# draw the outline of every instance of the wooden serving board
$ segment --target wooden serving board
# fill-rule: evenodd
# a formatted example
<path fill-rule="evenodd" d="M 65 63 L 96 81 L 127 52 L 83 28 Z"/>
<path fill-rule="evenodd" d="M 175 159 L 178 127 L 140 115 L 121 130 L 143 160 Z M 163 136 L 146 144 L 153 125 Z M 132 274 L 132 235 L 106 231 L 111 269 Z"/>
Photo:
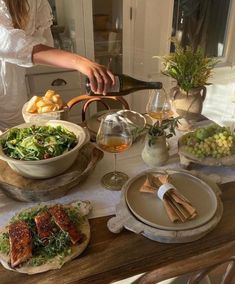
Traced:
<path fill-rule="evenodd" d="M 208 184 L 215 193 L 217 198 L 218 204 L 214 216 L 206 223 L 200 226 L 190 229 L 181 230 L 165 229 L 159 229 L 148 225 L 144 223 L 135 217 L 131 212 L 127 204 L 125 196 L 125 192 L 131 182 L 131 179 L 125 184 L 122 190 L 120 201 L 116 208 L 116 216 L 109 219 L 107 225 L 110 231 L 114 233 L 119 233 L 124 228 L 125 228 L 137 234 L 141 234 L 150 239 L 156 241 L 164 243 L 185 243 L 195 241 L 201 238 L 207 234 L 214 229 L 221 219 L 223 211 L 223 204 L 220 197 L 221 192 L 218 186 L 211 180 L 204 176 L 197 176 L 201 179 Z M 135 179 L 149 172 L 153 172 L 153 170 L 148 170 L 136 176 Z M 190 172 L 182 170 L 182 172 L 190 173 Z M 203 199 L 202 202 L 206 202 Z"/>
<path fill-rule="evenodd" d="M 8 196 L 14 199 L 22 201 L 31 202 L 38 202 L 51 200 L 65 195 L 70 189 L 84 180 L 92 171 L 95 167 L 99 160 L 103 159 L 103 152 L 90 143 L 88 143 L 82 147 L 79 152 L 77 158 L 75 162 L 67 171 L 62 174 L 52 178 L 38 180 L 26 178 L 20 175 L 11 169 L 6 162 L 0 160 L 0 189 Z"/>
<path fill-rule="evenodd" d="M 47 262 L 43 264 L 38 266 L 34 266 L 31 264 L 26 262 L 21 265 L 14 268 L 10 266 L 10 255 L 8 254 L 0 253 L 0 262 L 6 269 L 21 273 L 30 274 L 28 275 L 36 274 L 48 271 L 48 270 L 59 269 L 66 263 L 72 260 L 77 257 L 85 250 L 89 243 L 91 234 L 90 229 L 90 225 L 87 216 L 91 210 L 92 207 L 89 201 L 77 201 L 72 203 L 66 204 L 58 204 L 64 206 L 62 208 L 72 208 L 70 209 L 76 208 L 77 211 L 75 211 L 82 219 L 79 225 L 79 230 L 82 235 L 82 242 L 70 246 L 71 250 L 69 254 L 61 258 L 62 256 L 58 255 L 52 258 Z M 23 210 L 19 212 L 17 212 L 15 216 L 24 212 L 31 212 L 31 210 L 40 208 L 40 205 L 36 205 L 36 206 L 29 208 Z M 0 228 L 0 233 L 8 233 L 8 224 L 4 227 Z M 57 204 L 51 204 L 46 207 L 49 208 Z M 11 222 L 11 220 L 8 221 Z"/>

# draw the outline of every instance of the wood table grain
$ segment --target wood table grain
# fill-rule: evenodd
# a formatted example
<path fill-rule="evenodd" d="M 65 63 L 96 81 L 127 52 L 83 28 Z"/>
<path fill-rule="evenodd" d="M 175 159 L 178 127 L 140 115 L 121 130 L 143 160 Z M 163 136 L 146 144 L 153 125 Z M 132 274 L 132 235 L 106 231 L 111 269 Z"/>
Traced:
<path fill-rule="evenodd" d="M 45 273 L 30 276 L 9 271 L 0 266 L 0 284 L 13 283 L 18 283 L 31 284 L 38 283 L 42 284 L 51 283 L 57 283 L 106 284 L 144 272 L 151 272 L 146 279 L 142 279 L 137 283 L 152 283 L 191 271 L 196 271 L 222 261 L 230 256 L 235 255 L 235 182 L 221 186 L 224 208 L 224 213 L 221 221 L 215 229 L 200 240 L 189 243 L 181 244 L 165 244 L 152 241 L 144 237 L 125 230 L 118 234 L 114 234 L 108 231 L 106 224 L 110 217 L 103 217 L 90 220 L 92 235 L 90 243 L 85 251 L 81 256 L 65 265 L 59 270 L 50 271 Z"/>

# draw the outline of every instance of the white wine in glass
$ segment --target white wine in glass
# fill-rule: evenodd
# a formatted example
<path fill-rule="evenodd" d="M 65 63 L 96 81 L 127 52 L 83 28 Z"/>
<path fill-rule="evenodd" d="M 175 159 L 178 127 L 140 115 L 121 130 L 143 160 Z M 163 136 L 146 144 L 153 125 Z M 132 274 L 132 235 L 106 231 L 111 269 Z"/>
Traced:
<path fill-rule="evenodd" d="M 108 136 L 104 137 L 102 141 L 99 140 L 98 146 L 103 150 L 107 152 L 114 153 L 118 153 L 122 152 L 126 150 L 130 147 L 129 140 L 129 138 L 124 136 L 123 137 L 115 136 L 109 135 L 111 136 Z"/>
<path fill-rule="evenodd" d="M 132 135 L 127 121 L 124 117 L 117 113 L 113 113 L 108 115 L 102 119 L 96 138 L 96 142 L 99 148 L 106 152 L 114 153 L 114 171 L 108 173 L 103 176 L 101 180 L 102 184 L 107 188 L 111 190 L 120 190 L 125 182 L 128 180 L 128 176 L 124 173 L 116 170 L 116 154 L 122 152 L 126 150 L 131 146 L 132 142 Z"/>
<path fill-rule="evenodd" d="M 167 119 L 173 116 L 172 106 L 170 101 L 165 91 L 163 89 L 161 90 L 157 90 L 151 91 L 151 93 L 147 104 L 146 111 L 150 117 L 160 121 Z"/>

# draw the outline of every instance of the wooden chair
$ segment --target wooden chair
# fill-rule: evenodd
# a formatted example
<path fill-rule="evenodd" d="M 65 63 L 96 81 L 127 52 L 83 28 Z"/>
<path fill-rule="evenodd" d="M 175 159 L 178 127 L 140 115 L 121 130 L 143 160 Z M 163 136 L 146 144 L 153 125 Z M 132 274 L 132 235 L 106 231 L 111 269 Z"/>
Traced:
<path fill-rule="evenodd" d="M 200 270 L 190 273 L 192 266 L 191 262 L 186 263 L 182 262 L 179 266 L 175 264 L 167 265 L 166 268 L 157 269 L 153 271 L 146 273 L 133 282 L 131 284 L 147 284 L 151 283 L 168 284 L 178 284 L 176 283 L 185 284 L 199 284 L 203 283 L 214 284 L 216 278 L 216 283 L 225 284 L 235 284 L 235 256 L 232 256 L 235 243 L 233 243 L 224 248 L 219 248 L 213 252 L 205 253 L 205 258 L 201 261 L 193 260 L 197 265 Z M 187 266 L 189 275 L 184 281 L 178 282 L 176 280 L 167 282 L 167 280 L 159 281 L 159 278 L 165 278 L 172 277 L 172 275 L 176 274 L 176 270 L 179 273 L 183 271 Z M 204 268 L 201 267 L 206 265 L 206 267 Z M 180 280 L 183 274 L 181 273 Z M 207 280 L 205 282 L 202 280 Z"/>
<path fill-rule="evenodd" d="M 69 108 L 70 109 L 76 105 L 80 103 L 83 103 L 82 108 L 82 121 L 84 122 L 86 119 L 86 113 L 90 104 L 94 102 L 99 102 L 108 110 L 112 109 L 108 103 L 109 100 L 119 102 L 122 109 L 130 109 L 128 102 L 122 97 L 114 96 L 95 96 L 83 95 L 79 95 L 81 96 L 77 96 L 69 101 L 67 104 L 67 105 Z"/>

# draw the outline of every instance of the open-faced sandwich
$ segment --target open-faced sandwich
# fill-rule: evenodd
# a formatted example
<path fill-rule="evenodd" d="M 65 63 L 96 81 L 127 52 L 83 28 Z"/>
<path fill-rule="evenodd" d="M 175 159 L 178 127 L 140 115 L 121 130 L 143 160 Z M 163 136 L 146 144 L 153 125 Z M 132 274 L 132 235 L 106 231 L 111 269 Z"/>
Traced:
<path fill-rule="evenodd" d="M 34 274 L 44 272 L 53 269 L 58 269 L 65 263 L 81 254 L 88 244 L 90 237 L 90 227 L 87 219 L 85 216 L 89 211 L 90 208 L 84 210 L 85 207 L 89 207 L 89 203 L 78 202 L 67 205 L 58 204 L 39 206 L 24 210 L 19 213 L 12 218 L 7 226 L 0 230 L 0 261 L 5 268 L 23 273 Z"/>

